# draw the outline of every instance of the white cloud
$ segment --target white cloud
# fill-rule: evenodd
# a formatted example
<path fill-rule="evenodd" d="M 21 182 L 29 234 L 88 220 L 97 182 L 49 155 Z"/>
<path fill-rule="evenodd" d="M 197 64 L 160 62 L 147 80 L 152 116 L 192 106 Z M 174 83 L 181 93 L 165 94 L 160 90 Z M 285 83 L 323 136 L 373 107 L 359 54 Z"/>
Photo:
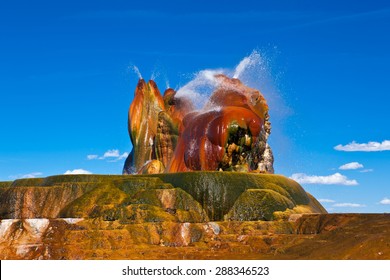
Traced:
<path fill-rule="evenodd" d="M 117 149 L 110 149 L 112 150 L 108 150 L 102 155 L 104 156 L 94 155 L 96 154 L 87 155 L 87 159 L 89 160 L 93 160 L 97 159 L 102 160 L 106 159 L 110 159 L 109 162 L 114 162 L 127 158 L 129 154 L 126 152 L 120 154 L 120 151 Z"/>
<path fill-rule="evenodd" d="M 364 173 L 371 172 L 374 170 L 372 169 L 365 169 L 358 172 Z"/>
<path fill-rule="evenodd" d="M 118 160 L 124 159 L 128 157 L 129 154 L 126 152 L 123 153 L 123 154 L 118 157 Z"/>
<path fill-rule="evenodd" d="M 76 169 L 72 170 L 68 170 L 63 174 L 67 175 L 82 174 L 92 174 L 92 172 L 82 169 Z"/>
<path fill-rule="evenodd" d="M 389 198 L 385 198 L 383 199 L 378 203 L 385 205 L 390 205 L 390 199 Z"/>
<path fill-rule="evenodd" d="M 104 153 L 103 158 L 113 157 L 117 157 L 115 158 L 119 157 L 119 150 L 115 149 L 111 150 L 109 150 Z"/>
<path fill-rule="evenodd" d="M 93 155 L 87 155 L 87 159 L 90 160 L 97 159 L 98 157 L 98 155 L 97 155 L 91 154 Z"/>
<path fill-rule="evenodd" d="M 21 176 L 21 178 L 37 178 L 35 177 L 40 176 L 44 174 L 40 172 L 31 172 L 33 173 L 26 174 Z"/>
<path fill-rule="evenodd" d="M 352 208 L 365 207 L 366 205 L 354 203 L 337 203 L 331 206 L 336 207 L 347 207 Z"/>
<path fill-rule="evenodd" d="M 324 176 L 311 175 L 307 175 L 303 173 L 294 173 L 290 178 L 302 184 L 317 184 L 334 185 L 332 184 L 341 185 L 358 185 L 358 182 L 355 180 L 350 180 L 345 176 L 339 173 L 336 173 L 332 175 Z"/>
<path fill-rule="evenodd" d="M 319 202 L 326 203 L 333 203 L 336 201 L 329 199 L 318 199 Z"/>
<path fill-rule="evenodd" d="M 368 152 L 385 151 L 390 150 L 390 140 L 385 140 L 381 143 L 377 142 L 373 142 L 363 143 L 361 144 L 354 141 L 344 146 L 340 144 L 334 147 L 334 149 L 339 151 L 354 152 L 359 151 L 364 152 Z"/>
<path fill-rule="evenodd" d="M 353 170 L 365 167 L 363 165 L 357 162 L 350 162 L 352 163 L 348 163 L 343 165 L 338 168 L 341 170 Z"/>
<path fill-rule="evenodd" d="M 8 176 L 8 178 L 13 180 L 18 179 L 22 179 L 35 178 L 40 176 L 44 174 L 41 172 L 31 172 L 33 173 L 24 174 L 12 175 Z"/>

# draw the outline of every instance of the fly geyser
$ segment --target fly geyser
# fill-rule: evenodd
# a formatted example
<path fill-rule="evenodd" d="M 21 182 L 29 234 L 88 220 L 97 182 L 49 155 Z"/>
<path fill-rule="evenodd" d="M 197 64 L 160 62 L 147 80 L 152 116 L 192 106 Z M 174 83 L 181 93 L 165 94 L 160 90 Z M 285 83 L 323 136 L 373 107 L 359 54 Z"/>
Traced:
<path fill-rule="evenodd" d="M 124 175 L 154 176 L 182 189 L 201 204 L 210 220 L 271 220 L 289 216 L 294 213 L 326 213 L 325 209 L 295 181 L 280 175 L 274 175 L 272 151 L 267 141 L 271 131 L 267 102 L 259 90 L 247 86 L 238 79 L 215 73 L 206 73 L 207 78 L 213 85 L 211 92 L 202 96 L 204 105 L 199 108 L 192 98 L 181 90 L 176 91 L 168 87 L 162 96 L 154 80 L 139 80 L 135 90 L 134 99 L 130 106 L 128 117 L 128 128 L 133 148 L 126 161 L 123 170 Z"/>
<path fill-rule="evenodd" d="M 128 115 L 128 128 L 133 148 L 125 162 L 122 175 L 60 175 L 43 178 L 21 179 L 10 182 L 0 182 L 0 259 L 75 259 L 212 258 L 274 258 L 274 244 L 269 243 L 269 234 L 280 234 L 283 239 L 278 239 L 282 245 L 296 235 L 311 230 L 311 224 L 305 224 L 308 219 L 314 219 L 315 227 L 323 222 L 300 214 L 326 214 L 325 208 L 296 182 L 284 176 L 274 174 L 272 150 L 268 143 L 271 127 L 267 102 L 259 90 L 248 86 L 235 74 L 230 76 L 206 70 L 203 74 L 208 84 L 205 95 L 197 96 L 191 85 L 205 85 L 195 79 L 177 91 L 168 88 L 162 95 L 155 82 L 139 79 Z M 243 255 L 236 255 L 243 248 Z M 241 62 L 237 68 L 242 71 Z M 179 251 L 170 248 L 181 247 Z"/>
<path fill-rule="evenodd" d="M 135 96 L 129 110 L 128 127 L 133 149 L 125 163 L 123 174 L 145 174 L 193 171 L 239 171 L 265 173 L 274 173 L 272 151 L 267 142 L 271 129 L 268 112 L 268 106 L 264 97 L 258 90 L 246 86 L 239 79 L 229 78 L 221 73 L 213 77 L 216 87 L 210 98 L 200 110 L 195 110 L 195 105 L 189 98 L 184 95 L 179 96 L 173 89 L 167 89 L 162 97 L 155 82 L 151 80 L 147 83 L 141 78 L 135 90 Z"/>
<path fill-rule="evenodd" d="M 227 71 L 203 70 L 194 79 L 176 91 L 168 88 L 162 95 L 153 79 L 147 82 L 140 77 L 128 115 L 128 128 L 133 149 L 125 163 L 122 175 L 102 175 L 96 174 L 60 175 L 43 178 L 18 179 L 12 182 L 0 182 L 0 259 L 390 259 L 389 214 L 366 215 L 356 214 L 328 214 L 321 204 L 295 181 L 282 175 L 274 174 L 272 150 L 268 143 L 271 127 L 267 101 L 244 72 L 262 65 L 262 59 L 256 51 L 241 61 L 232 74 Z M 249 77 L 261 78 L 261 72 Z"/>

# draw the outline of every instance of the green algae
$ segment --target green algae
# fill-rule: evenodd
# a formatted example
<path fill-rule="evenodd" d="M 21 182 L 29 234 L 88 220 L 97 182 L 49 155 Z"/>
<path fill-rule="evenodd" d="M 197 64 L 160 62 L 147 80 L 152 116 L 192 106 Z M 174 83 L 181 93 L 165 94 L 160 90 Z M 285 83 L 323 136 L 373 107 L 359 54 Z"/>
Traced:
<path fill-rule="evenodd" d="M 12 210 L 15 205 L 22 205 L 25 194 L 37 199 L 35 193 L 39 191 L 45 203 L 29 200 L 30 201 L 43 204 L 38 207 L 28 205 L 24 206 L 36 208 L 37 217 L 45 214 L 43 205 L 51 205 L 62 207 L 55 212 L 52 208 L 50 213 L 59 213 L 58 217 L 92 217 L 96 218 L 100 217 L 108 221 L 137 222 L 147 221 L 151 222 L 165 220 L 179 222 L 195 222 L 231 220 L 271 220 L 277 218 L 284 218 L 291 213 L 327 213 L 318 201 L 304 190 L 297 182 L 280 175 L 231 172 L 185 172 L 180 173 L 144 175 L 61 175 L 44 178 L 24 179 L 0 183 L 0 218 L 18 218 L 17 209 Z M 16 213 L 11 215 L 10 210 Z M 60 191 L 67 189 L 66 193 Z"/>
<path fill-rule="evenodd" d="M 276 211 L 284 211 L 295 206 L 293 202 L 284 196 L 272 190 L 266 189 L 250 189 L 246 191 L 238 198 L 229 212 L 224 219 L 230 220 L 245 221 L 249 221 L 264 220 L 269 221 L 273 219 L 273 213 Z"/>
<path fill-rule="evenodd" d="M 176 187 L 180 187 L 194 197 L 203 207 L 211 220 L 223 220 L 224 216 L 228 213 L 233 206 L 235 202 L 242 193 L 249 189 L 269 189 L 279 193 L 297 204 L 308 204 L 310 200 L 303 188 L 296 182 L 290 179 L 280 175 L 247 173 L 227 172 L 184 172 L 182 173 L 173 173 L 149 175 L 158 177 Z"/>

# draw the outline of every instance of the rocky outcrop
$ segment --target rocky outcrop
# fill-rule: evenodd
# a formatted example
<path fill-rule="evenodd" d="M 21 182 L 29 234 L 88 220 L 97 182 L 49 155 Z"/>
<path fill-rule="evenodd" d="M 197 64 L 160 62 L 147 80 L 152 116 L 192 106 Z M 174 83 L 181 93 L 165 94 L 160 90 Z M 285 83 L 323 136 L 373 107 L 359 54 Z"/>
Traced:
<path fill-rule="evenodd" d="M 162 98 L 154 81 L 145 82 L 140 79 L 135 92 L 135 97 L 130 107 L 129 114 L 129 133 L 133 146 L 133 150 L 126 161 L 123 171 L 124 174 L 136 173 L 141 174 L 150 174 L 166 172 L 205 171 L 253 171 L 263 173 L 273 173 L 273 158 L 272 151 L 267 142 L 271 129 L 268 112 L 268 106 L 262 94 L 257 90 L 246 86 L 237 79 L 231 79 L 223 75 L 216 75 L 215 79 L 218 86 L 204 107 L 199 111 L 194 111 L 194 106 L 188 98 L 181 96 L 177 98 L 175 90 L 168 89 Z M 152 163 L 153 168 L 149 168 Z"/>

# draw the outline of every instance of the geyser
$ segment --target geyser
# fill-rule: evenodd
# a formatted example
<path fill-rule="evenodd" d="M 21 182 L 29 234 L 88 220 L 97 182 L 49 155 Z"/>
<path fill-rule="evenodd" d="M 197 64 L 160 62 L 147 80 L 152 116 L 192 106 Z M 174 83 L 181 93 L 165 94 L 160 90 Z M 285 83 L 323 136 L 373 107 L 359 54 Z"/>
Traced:
<path fill-rule="evenodd" d="M 273 173 L 273 158 L 272 151 L 267 141 L 271 131 L 267 102 L 259 90 L 247 86 L 237 79 L 212 71 L 202 71 L 198 77 L 177 92 L 172 89 L 167 89 L 162 96 L 155 82 L 151 80 L 147 83 L 140 78 L 135 91 L 135 97 L 130 107 L 128 119 L 128 127 L 133 149 L 125 163 L 123 174 L 148 174 L 168 172 L 201 171 L 240 171 L 266 173 Z M 201 96 L 193 89 L 202 86 L 212 92 Z M 200 109 L 197 100 L 205 96 L 210 96 Z M 237 78 L 245 66 L 240 63 L 234 74 Z"/>

